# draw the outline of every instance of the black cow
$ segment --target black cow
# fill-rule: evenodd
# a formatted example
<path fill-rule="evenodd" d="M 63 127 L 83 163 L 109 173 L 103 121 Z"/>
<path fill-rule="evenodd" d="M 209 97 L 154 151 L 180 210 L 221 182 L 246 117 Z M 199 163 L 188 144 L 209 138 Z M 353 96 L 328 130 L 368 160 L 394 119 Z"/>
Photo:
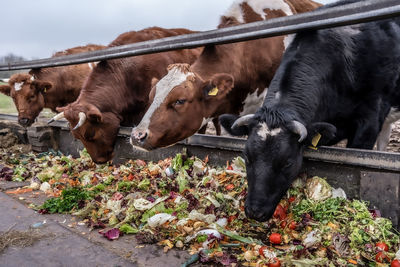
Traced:
<path fill-rule="evenodd" d="M 300 170 L 302 162 L 303 148 L 310 144 L 313 137 L 319 132 L 322 136 L 319 145 L 331 145 L 343 139 L 348 139 L 347 147 L 353 148 L 372 149 L 385 118 L 391 107 L 398 110 L 400 101 L 400 19 L 394 19 L 338 28 L 298 33 L 285 53 L 281 64 L 272 81 L 263 105 L 255 114 L 239 118 L 233 115 L 223 115 L 220 119 L 221 123 L 232 135 L 249 135 L 244 152 L 246 161 L 248 184 L 248 193 L 245 205 L 245 210 L 248 217 L 264 222 L 271 217 L 277 205 Z M 346 0 L 323 7 L 323 8 L 355 2 Z"/>

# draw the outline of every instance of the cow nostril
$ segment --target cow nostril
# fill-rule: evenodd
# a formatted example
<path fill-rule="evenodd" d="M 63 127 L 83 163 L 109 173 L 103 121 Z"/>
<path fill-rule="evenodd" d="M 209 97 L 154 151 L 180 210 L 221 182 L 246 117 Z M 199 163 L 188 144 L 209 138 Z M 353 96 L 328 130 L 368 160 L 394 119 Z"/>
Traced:
<path fill-rule="evenodd" d="M 266 214 L 262 209 L 255 207 L 247 206 L 245 209 L 246 216 L 252 219 L 254 219 L 258 221 L 264 221 L 266 218 Z"/>
<path fill-rule="evenodd" d="M 18 120 L 21 125 L 25 126 L 29 124 L 29 119 L 27 118 L 22 118 Z"/>
<path fill-rule="evenodd" d="M 140 132 L 138 138 L 142 143 L 147 137 L 147 132 L 141 133 L 143 132 Z"/>
<path fill-rule="evenodd" d="M 147 131 L 135 131 L 132 133 L 132 137 L 136 140 L 142 142 L 146 139 L 148 134 L 147 135 Z"/>

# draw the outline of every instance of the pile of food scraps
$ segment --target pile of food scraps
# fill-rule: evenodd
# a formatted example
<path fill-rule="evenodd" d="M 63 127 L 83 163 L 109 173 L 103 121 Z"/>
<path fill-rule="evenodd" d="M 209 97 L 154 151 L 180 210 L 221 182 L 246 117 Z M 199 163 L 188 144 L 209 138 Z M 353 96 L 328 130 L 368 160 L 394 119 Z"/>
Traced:
<path fill-rule="evenodd" d="M 388 265 L 400 266 L 399 233 L 393 229 L 390 220 L 381 217 L 378 211 L 368 209 L 367 203 L 359 200 L 348 200 L 342 189 L 333 189 L 323 178 L 300 175 L 277 207 L 273 217 L 269 221 L 261 223 L 247 218 L 244 213 L 244 202 L 246 194 L 246 180 L 245 163 L 239 156 L 222 167 L 209 166 L 207 158 L 202 160 L 182 153 L 156 163 L 133 159 L 122 166 L 94 165 L 86 151 L 81 151 L 81 157 L 76 159 L 56 153 L 20 156 L 11 161 L 5 155 L 0 156 L 8 165 L 0 169 L 0 179 L 20 179 L 20 168 L 25 168 L 31 180 L 30 188 L 45 191 L 51 198 L 37 208 L 41 213 L 71 213 L 82 218 L 91 229 L 100 228 L 99 233 L 111 240 L 117 239 L 124 234 L 134 234 L 140 243 L 157 243 L 167 251 L 173 248 L 188 250 L 194 256 L 187 262 L 217 263 L 222 265 L 267 266 L 383 266 Z"/>

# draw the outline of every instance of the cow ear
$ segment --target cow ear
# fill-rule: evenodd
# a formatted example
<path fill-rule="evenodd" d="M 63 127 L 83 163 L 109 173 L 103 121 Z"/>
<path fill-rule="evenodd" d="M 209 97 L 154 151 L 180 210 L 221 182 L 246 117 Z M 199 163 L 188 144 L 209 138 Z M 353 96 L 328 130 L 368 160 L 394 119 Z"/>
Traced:
<path fill-rule="evenodd" d="M 210 99 L 214 98 L 218 99 L 222 99 L 223 98 L 231 91 L 234 86 L 234 79 L 232 75 L 225 73 L 219 73 L 214 75 L 213 75 L 211 79 L 207 82 L 205 82 L 204 90 L 204 94 Z"/>
<path fill-rule="evenodd" d="M 219 121 L 223 128 L 230 134 L 234 136 L 241 136 L 248 135 L 249 131 L 249 125 L 244 123 L 245 124 L 237 124 L 237 120 L 241 118 L 237 115 L 228 114 L 224 114 L 220 116 L 219 117 Z"/>
<path fill-rule="evenodd" d="M 10 96 L 11 91 L 11 87 L 8 85 L 0 85 L 0 91 L 1 93 L 6 95 L 9 96 Z"/>
<path fill-rule="evenodd" d="M 46 81 L 34 80 L 33 82 L 32 80 L 32 85 L 37 92 L 40 92 L 45 93 L 50 89 L 52 88 L 52 84 L 51 83 Z"/>
<path fill-rule="evenodd" d="M 307 128 L 308 134 L 308 135 L 305 141 L 305 144 L 310 146 L 315 147 L 323 145 L 329 145 L 333 140 L 336 136 L 336 132 L 337 130 L 335 126 L 329 123 L 322 122 L 313 123 L 313 124 Z"/>
<path fill-rule="evenodd" d="M 89 120 L 90 121 L 98 123 L 102 122 L 102 114 L 98 108 L 93 105 L 91 105 L 91 106 L 87 113 L 86 112 L 87 117 Z"/>

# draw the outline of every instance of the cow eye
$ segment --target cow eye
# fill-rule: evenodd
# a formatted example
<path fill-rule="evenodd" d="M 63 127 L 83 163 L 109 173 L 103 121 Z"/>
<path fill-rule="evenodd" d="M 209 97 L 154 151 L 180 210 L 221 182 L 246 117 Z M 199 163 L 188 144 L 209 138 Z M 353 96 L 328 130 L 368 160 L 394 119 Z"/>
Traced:
<path fill-rule="evenodd" d="M 186 101 L 186 99 L 178 99 L 177 101 L 176 99 L 175 105 L 183 105 Z"/>
<path fill-rule="evenodd" d="M 292 161 L 288 161 L 288 163 L 287 161 L 284 167 L 285 168 L 290 168 L 293 164 L 293 162 Z"/>

